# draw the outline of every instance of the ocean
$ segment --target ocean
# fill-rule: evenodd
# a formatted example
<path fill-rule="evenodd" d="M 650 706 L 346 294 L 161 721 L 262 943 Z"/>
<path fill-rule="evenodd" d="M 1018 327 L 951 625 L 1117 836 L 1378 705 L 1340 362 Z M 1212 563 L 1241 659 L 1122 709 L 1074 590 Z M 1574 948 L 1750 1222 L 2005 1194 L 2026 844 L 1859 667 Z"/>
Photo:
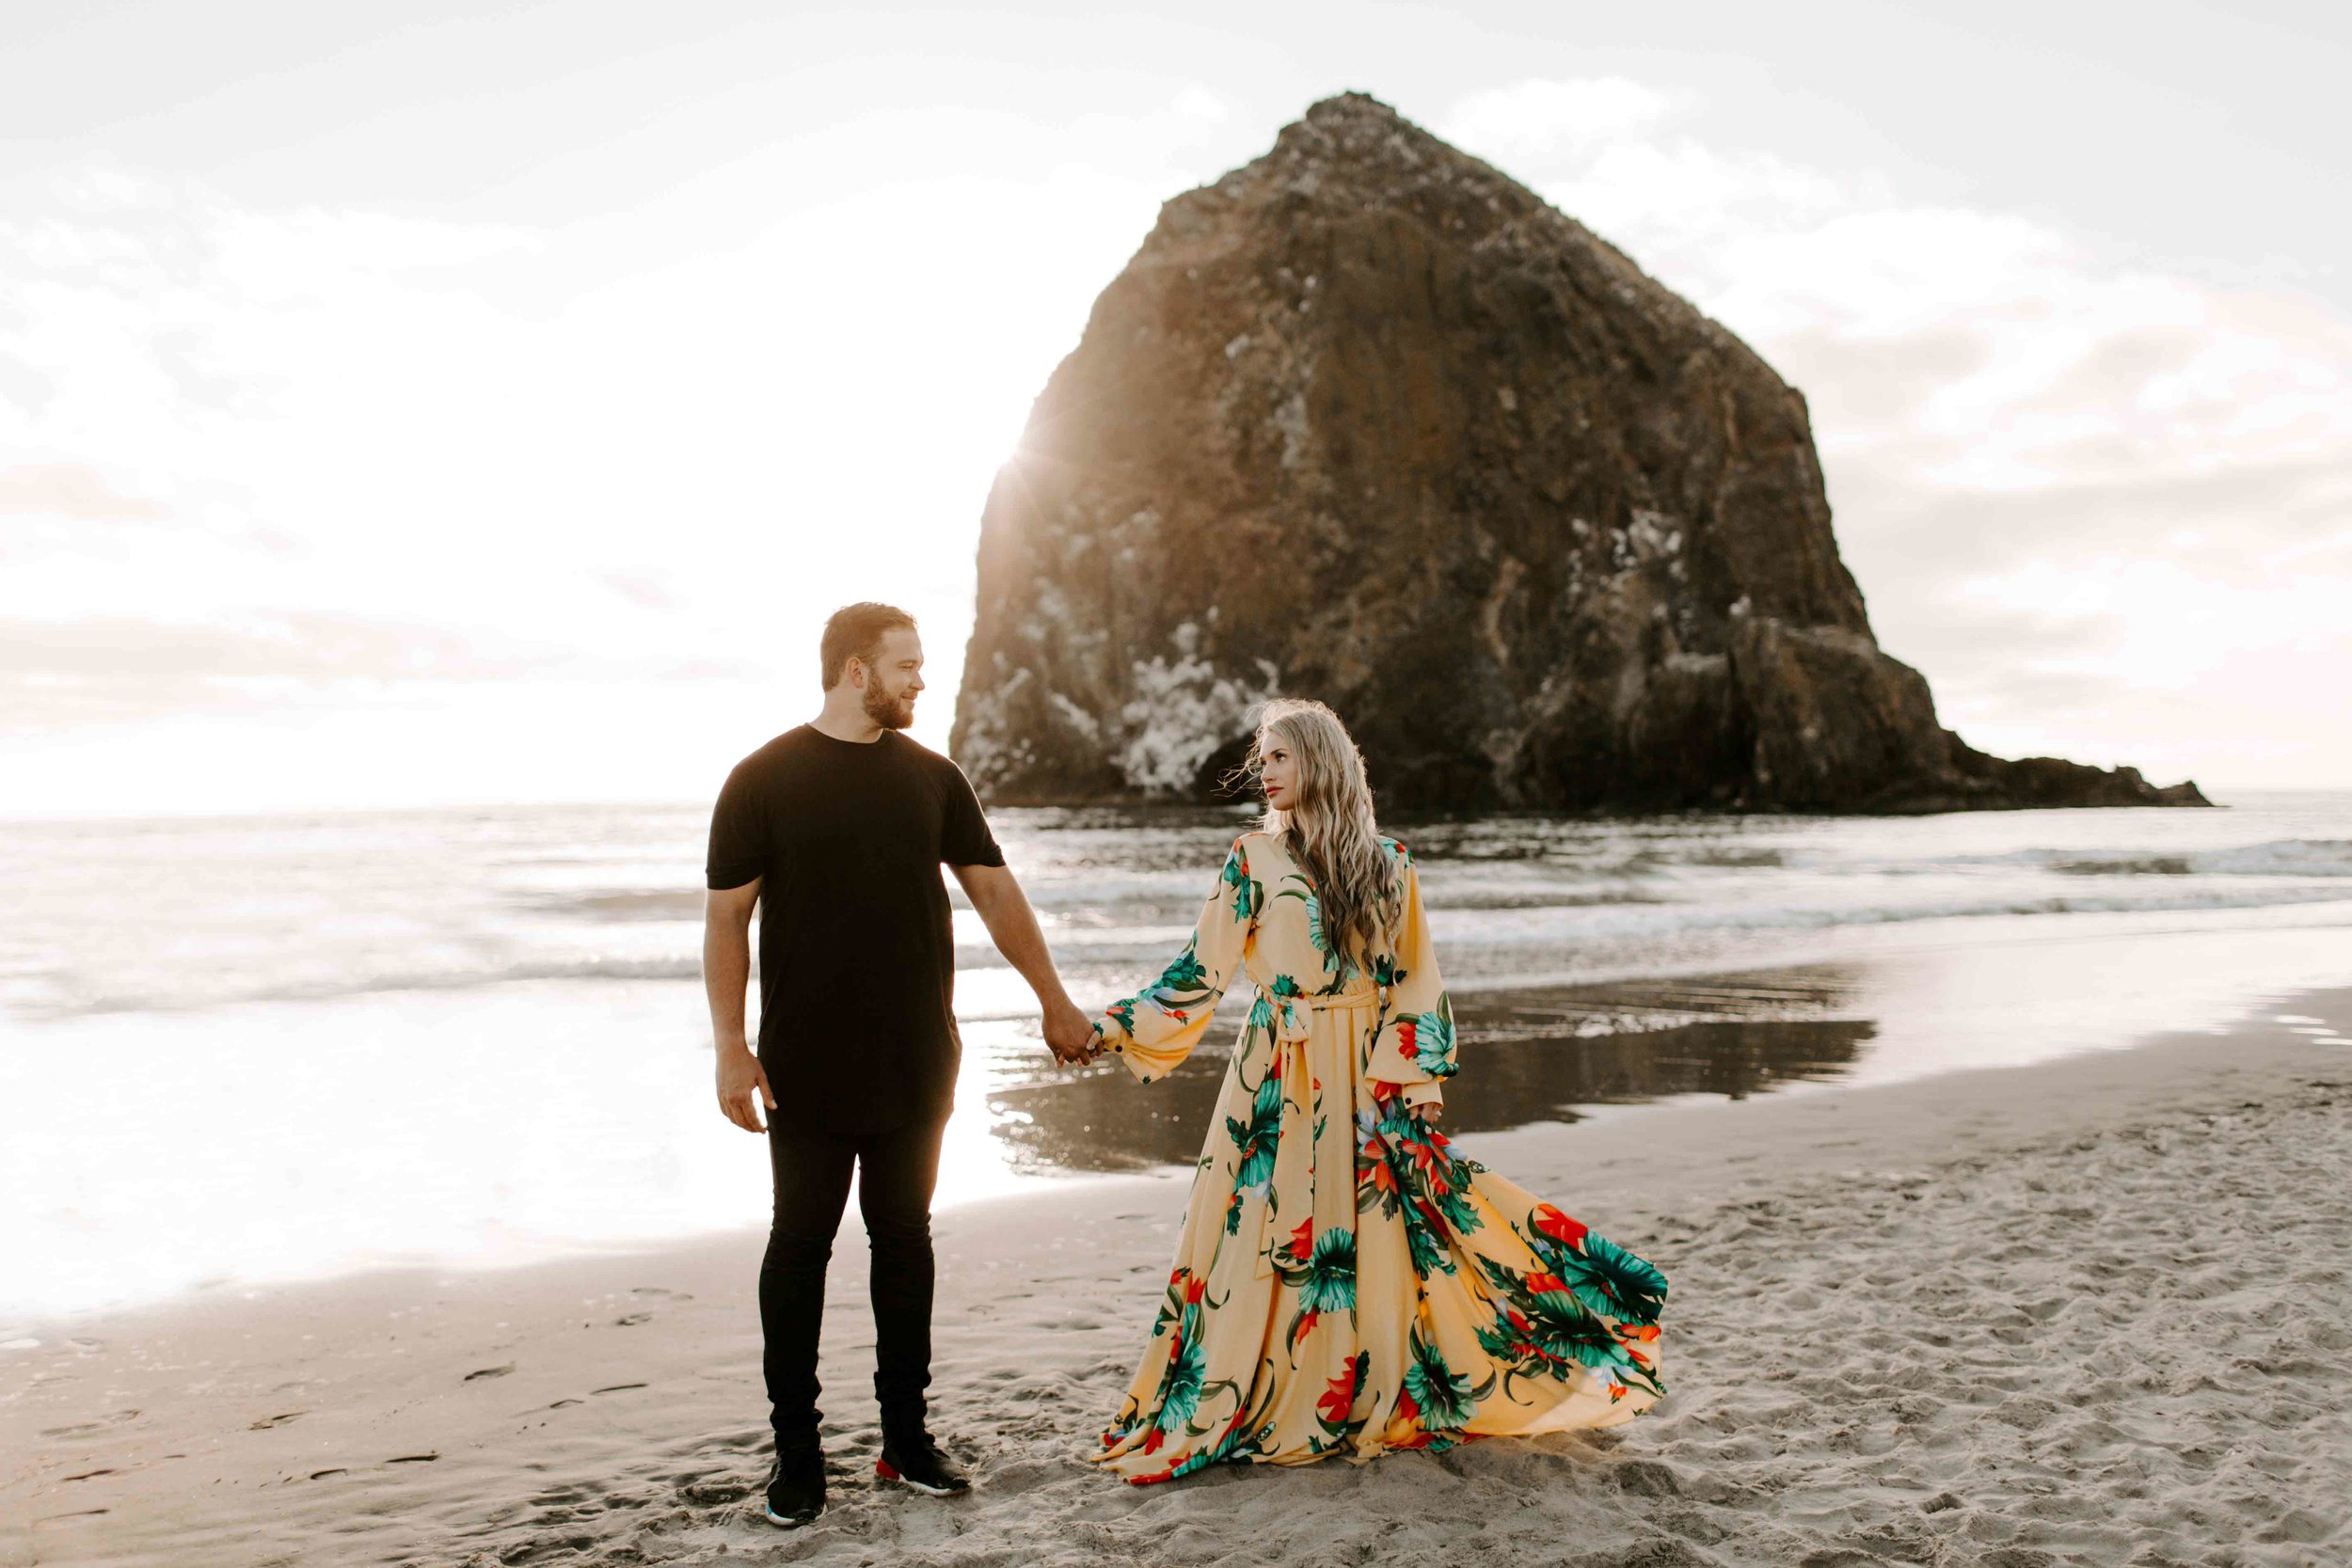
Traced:
<path fill-rule="evenodd" d="M 769 1197 L 763 1141 L 725 1124 L 714 1106 L 698 954 L 705 803 L 465 809 L 0 824 L 0 1318 L 23 1318 L 389 1263 L 486 1266 L 763 1222 Z M 2048 810 L 1898 818 L 1681 816 L 1612 819 L 1512 815 L 1390 824 L 1419 854 L 1439 955 L 1464 1029 L 1447 1125 L 1457 1132 L 1613 1115 L 1650 1102 L 1812 1090 L 2122 1046 L 2155 1030 L 2206 1029 L 2352 974 L 2352 791 L 2233 796 L 2221 810 Z M 941 1183 L 943 1205 L 1090 1174 L 1190 1163 L 1248 989 L 1237 984 L 1197 1057 L 1163 1085 L 1136 1086 L 1114 1062 L 1069 1072 L 1044 1053 L 1028 991 L 958 898 L 958 1011 L 967 1056 Z M 1139 990 L 1181 946 L 1244 811 L 995 810 L 991 818 L 1082 1006 Z M 840 1037 L 855 1049 L 854 999 L 841 999 Z"/>

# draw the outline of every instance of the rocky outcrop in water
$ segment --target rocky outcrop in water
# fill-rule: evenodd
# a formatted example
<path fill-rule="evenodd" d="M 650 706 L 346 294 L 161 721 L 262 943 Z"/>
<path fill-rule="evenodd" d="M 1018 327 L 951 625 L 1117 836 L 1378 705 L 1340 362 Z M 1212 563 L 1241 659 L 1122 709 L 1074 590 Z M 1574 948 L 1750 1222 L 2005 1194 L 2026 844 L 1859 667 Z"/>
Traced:
<path fill-rule="evenodd" d="M 950 749 L 986 796 L 1002 802 L 1203 798 L 1245 747 L 1253 705 L 1275 693 L 1320 696 L 1347 719 L 1387 807 L 1720 807 L 1898 811 L 2040 805 L 2205 803 L 2191 784 L 2156 789 L 2133 769 L 1987 756 L 1939 724 L 1922 675 L 1881 652 L 1836 546 L 1804 400 L 1740 341 L 1534 193 L 1359 94 L 1319 103 L 1261 159 L 1168 202 L 1143 247 L 1097 300 L 1081 342 L 1051 377 L 987 502 L 978 550 L 978 601 Z"/>

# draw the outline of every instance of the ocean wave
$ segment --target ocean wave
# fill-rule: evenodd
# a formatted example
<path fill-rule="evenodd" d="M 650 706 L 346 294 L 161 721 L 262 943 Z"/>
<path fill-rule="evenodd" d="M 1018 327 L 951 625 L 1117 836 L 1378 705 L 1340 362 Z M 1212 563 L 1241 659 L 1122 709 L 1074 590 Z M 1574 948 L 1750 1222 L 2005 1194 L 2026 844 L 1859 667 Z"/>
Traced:
<path fill-rule="evenodd" d="M 13 988 L 11 1009 L 25 1017 L 45 1018 L 127 1012 L 174 1012 L 248 1003 L 322 1001 L 384 993 L 453 990 L 535 981 L 628 981 L 699 979 L 702 972 L 699 954 L 651 958 L 589 958 L 516 961 L 495 968 L 395 972 L 335 976 L 276 976 L 241 985 L 231 981 L 204 984 L 183 982 L 168 991 L 125 988 L 77 992 L 40 976 L 21 977 Z"/>
<path fill-rule="evenodd" d="M 1931 867 L 1956 865 L 2036 866 L 2071 876 L 2249 876 L 2332 879 L 2352 878 L 2352 839 L 2287 839 L 2245 846 L 2205 849 L 2169 850 L 2153 848 L 2098 849 L 2034 847 L 1995 854 L 1949 857 L 1923 863 Z"/>
<path fill-rule="evenodd" d="M 2352 891 L 2339 888 L 2188 887 L 2171 879 L 2172 891 L 2025 894 L 1946 897 L 1870 904 L 1756 904 L 1635 902 L 1439 907 L 1431 911 L 1439 947 L 1474 953 L 1480 987 L 1511 984 L 1514 973 L 1548 974 L 1562 948 L 1632 941 L 1655 943 L 1661 970 L 1677 961 L 1677 937 L 1740 931 L 1788 931 L 2006 916 L 2220 911 L 2352 899 Z M 64 974 L 10 974 L 0 1001 L 21 1017 L 46 1018 L 133 1011 L 174 1011 L 257 1002 L 320 1001 L 379 993 L 441 991 L 536 982 L 691 981 L 701 977 L 700 952 L 682 950 L 669 955 L 521 957 L 493 965 L 284 974 L 180 976 L 172 989 L 123 986 L 78 988 Z M 1067 974 L 1084 968 L 1144 974 L 1182 944 L 1190 927 L 1171 925 L 1094 931 L 1064 927 L 1054 933 L 1056 958 Z M 992 944 L 961 942 L 955 956 L 961 971 L 1003 971 L 1009 967 Z"/>

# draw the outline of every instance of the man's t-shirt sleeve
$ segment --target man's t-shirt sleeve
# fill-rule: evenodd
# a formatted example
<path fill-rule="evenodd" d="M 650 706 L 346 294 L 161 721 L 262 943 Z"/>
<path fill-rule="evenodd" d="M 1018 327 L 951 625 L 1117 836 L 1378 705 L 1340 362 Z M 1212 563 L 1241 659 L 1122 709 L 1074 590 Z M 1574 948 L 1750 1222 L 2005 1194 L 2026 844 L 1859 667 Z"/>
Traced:
<path fill-rule="evenodd" d="M 944 776 L 946 805 L 941 855 L 942 862 L 953 865 L 1003 865 L 1005 862 L 975 792 L 962 769 L 950 759 L 945 762 Z"/>
<path fill-rule="evenodd" d="M 714 891 L 739 887 L 761 876 L 768 866 L 769 847 L 766 821 L 745 767 L 739 765 L 723 784 L 713 811 L 706 865 L 707 886 Z"/>

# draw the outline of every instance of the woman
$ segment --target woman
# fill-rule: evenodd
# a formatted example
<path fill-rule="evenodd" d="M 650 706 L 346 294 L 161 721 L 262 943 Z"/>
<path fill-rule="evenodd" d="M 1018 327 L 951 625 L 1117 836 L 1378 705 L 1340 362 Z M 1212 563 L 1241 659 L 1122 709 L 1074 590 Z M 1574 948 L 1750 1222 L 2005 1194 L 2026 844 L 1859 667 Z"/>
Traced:
<path fill-rule="evenodd" d="M 1629 1419 L 1660 1398 L 1658 1315 L 1667 1286 L 1658 1270 L 1457 1153 L 1438 1131 L 1443 1079 L 1455 1072 L 1454 1018 L 1433 952 L 1411 854 L 1377 832 L 1360 755 L 1334 713 L 1319 703 L 1279 699 L 1264 710 L 1249 760 L 1267 800 L 1263 827 L 1235 840 L 1189 943 L 1150 990 L 1105 1008 L 1095 1034 L 1145 1084 L 1170 1072 L 1200 1039 L 1226 985 L 1245 965 L 1258 992 L 1238 1038 L 1187 1204 L 1165 1299 L 1130 1391 L 1093 1459 L 1136 1483 L 1166 1481 L 1218 1462 L 1305 1463 L 1340 1451 L 1358 1463 L 1393 1448 L 1441 1449 L 1468 1437 L 1609 1425 Z"/>

